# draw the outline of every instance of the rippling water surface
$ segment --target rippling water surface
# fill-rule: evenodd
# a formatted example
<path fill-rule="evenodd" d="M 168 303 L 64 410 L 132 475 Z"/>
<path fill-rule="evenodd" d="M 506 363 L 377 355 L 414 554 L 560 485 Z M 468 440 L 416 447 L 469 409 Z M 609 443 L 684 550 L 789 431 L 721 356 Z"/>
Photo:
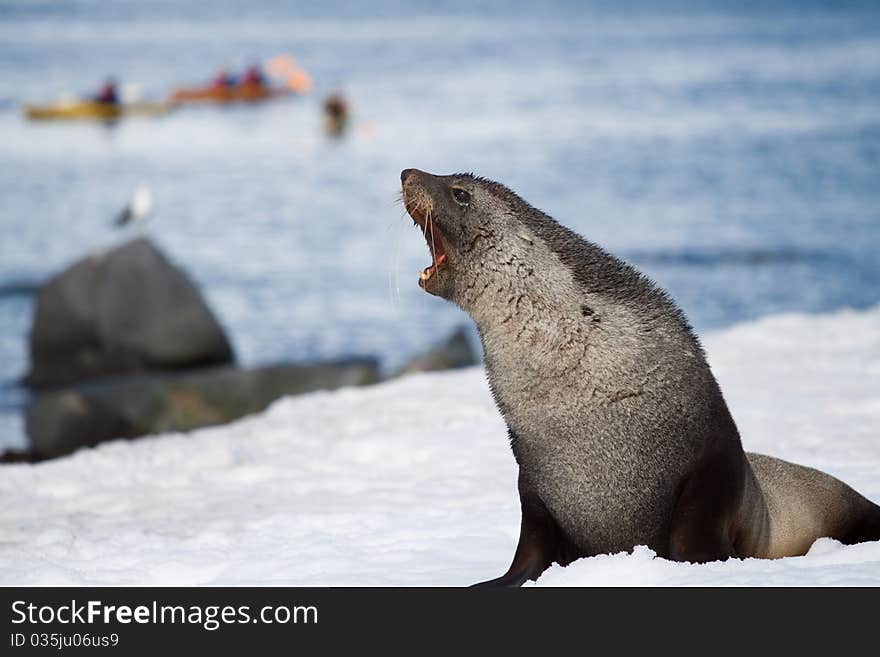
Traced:
<path fill-rule="evenodd" d="M 503 181 L 540 208 L 646 270 L 678 299 L 699 330 L 788 309 L 815 312 L 875 304 L 880 296 L 880 9 L 869 4 L 832 8 L 816 3 L 777 3 L 733 9 L 721 3 L 558 4 L 477 10 L 458 3 L 380 2 L 358 10 L 333 1 L 302 11 L 288 3 L 36 2 L 14 0 L 0 5 L 0 443 L 19 444 L 21 391 L 12 384 L 26 369 L 26 338 L 36 284 L 83 254 L 126 238 L 110 226 L 112 218 L 139 182 L 150 184 L 157 210 L 146 231 L 201 284 L 245 363 L 376 353 L 389 368 L 467 320 L 455 307 L 421 293 L 415 280 L 429 259 L 423 241 L 396 203 L 399 170 L 411 166 L 435 172 L 472 171 Z M 237 67 L 288 51 L 316 78 L 315 94 L 256 107 L 185 108 L 161 118 L 128 120 L 111 127 L 86 124 L 29 124 L 19 115 L 21 103 L 92 91 L 108 73 L 158 99 L 176 84 L 201 82 L 222 65 Z M 331 143 L 319 132 L 321 95 L 342 88 L 356 109 L 351 138 Z"/>

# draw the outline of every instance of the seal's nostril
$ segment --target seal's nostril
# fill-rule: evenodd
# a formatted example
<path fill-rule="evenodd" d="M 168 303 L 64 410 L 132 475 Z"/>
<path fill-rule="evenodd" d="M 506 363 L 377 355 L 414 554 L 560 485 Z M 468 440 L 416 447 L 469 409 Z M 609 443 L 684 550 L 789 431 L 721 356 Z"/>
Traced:
<path fill-rule="evenodd" d="M 401 183 L 405 183 L 407 179 L 412 173 L 415 170 L 410 168 L 408 169 L 404 169 L 401 173 Z"/>

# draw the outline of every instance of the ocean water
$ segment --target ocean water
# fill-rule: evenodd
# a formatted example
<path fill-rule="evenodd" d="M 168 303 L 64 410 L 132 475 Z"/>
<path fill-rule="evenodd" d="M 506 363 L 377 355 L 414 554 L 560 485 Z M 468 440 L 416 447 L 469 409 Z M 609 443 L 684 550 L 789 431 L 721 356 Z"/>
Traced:
<path fill-rule="evenodd" d="M 434 172 L 472 171 L 503 181 L 539 208 L 643 269 L 675 296 L 699 331 L 782 311 L 824 312 L 880 302 L 880 6 L 868 3 L 571 3 L 490 5 L 480 9 L 452 2 L 318 3 L 301 8 L 284 2 L 212 3 L 6 0 L 0 8 L 0 445 L 23 445 L 20 407 L 27 395 L 14 383 L 27 369 L 26 342 L 37 284 L 84 254 L 132 237 L 111 227 L 112 219 L 140 182 L 152 187 L 157 210 L 144 230 L 200 284 L 245 364 L 374 354 L 390 369 L 469 320 L 452 305 L 422 293 L 415 281 L 429 259 L 423 240 L 396 200 L 401 168 L 415 167 Z M 203 82 L 222 66 L 238 68 L 289 51 L 316 80 L 313 95 L 255 106 L 183 108 L 165 117 L 126 120 L 115 125 L 28 123 L 21 117 L 20 104 L 93 91 L 108 74 L 158 100 L 177 84 Z M 320 101 L 333 90 L 343 90 L 354 108 L 353 130 L 344 141 L 327 140 L 321 132 Z"/>

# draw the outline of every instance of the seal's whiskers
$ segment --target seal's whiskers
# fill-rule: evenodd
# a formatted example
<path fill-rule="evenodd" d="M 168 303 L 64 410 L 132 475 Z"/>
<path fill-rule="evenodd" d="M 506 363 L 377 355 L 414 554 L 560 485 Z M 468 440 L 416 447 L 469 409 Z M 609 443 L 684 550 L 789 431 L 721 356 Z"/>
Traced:
<path fill-rule="evenodd" d="M 427 216 L 426 224 L 430 232 L 431 240 L 431 252 L 432 262 L 431 267 L 436 268 L 437 264 L 437 260 L 435 255 L 436 251 L 436 248 L 433 228 L 431 224 L 431 212 L 429 211 L 426 216 Z"/>

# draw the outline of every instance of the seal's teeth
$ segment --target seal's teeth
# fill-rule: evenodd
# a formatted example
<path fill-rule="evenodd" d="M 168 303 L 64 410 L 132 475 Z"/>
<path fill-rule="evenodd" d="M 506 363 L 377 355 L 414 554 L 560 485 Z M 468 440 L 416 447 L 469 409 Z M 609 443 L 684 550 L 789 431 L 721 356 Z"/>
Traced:
<path fill-rule="evenodd" d="M 420 272 L 419 279 L 422 281 L 426 281 L 431 277 L 432 271 L 430 268 L 428 268 Z"/>

